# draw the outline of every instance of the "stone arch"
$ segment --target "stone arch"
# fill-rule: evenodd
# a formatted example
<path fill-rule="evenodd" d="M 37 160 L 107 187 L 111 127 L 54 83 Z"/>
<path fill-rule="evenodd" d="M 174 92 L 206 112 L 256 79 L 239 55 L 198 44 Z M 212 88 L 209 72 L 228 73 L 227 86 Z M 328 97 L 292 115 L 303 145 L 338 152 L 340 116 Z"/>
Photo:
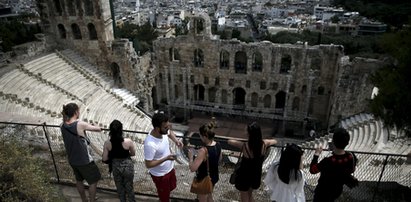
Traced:
<path fill-rule="evenodd" d="M 275 108 L 285 108 L 286 94 L 284 91 L 280 91 L 275 95 L 276 99 Z"/>
<path fill-rule="evenodd" d="M 305 94 L 307 90 L 307 86 L 305 85 L 303 85 L 301 89 L 301 94 L 305 95 L 303 94 Z"/>
<path fill-rule="evenodd" d="M 76 23 L 73 23 L 71 26 L 74 39 L 82 39 L 82 36 L 81 31 L 79 27 Z"/>
<path fill-rule="evenodd" d="M 223 89 L 222 91 L 221 89 L 221 103 L 226 104 L 228 103 L 228 98 L 227 100 L 228 95 L 227 94 L 227 90 Z"/>
<path fill-rule="evenodd" d="M 69 1 L 66 1 L 67 6 L 66 6 L 68 10 L 68 14 L 71 16 L 75 16 L 76 15 L 75 4 L 73 3 L 76 3 L 72 0 L 67 0 Z"/>
<path fill-rule="evenodd" d="M 202 50 L 200 49 L 195 49 L 194 52 L 194 66 L 197 67 L 203 67 L 204 63 L 204 55 Z"/>
<path fill-rule="evenodd" d="M 220 69 L 229 69 L 229 52 L 225 50 L 222 50 L 220 53 Z"/>
<path fill-rule="evenodd" d="M 252 71 L 261 72 L 262 72 L 263 66 L 263 58 L 260 52 L 258 51 L 256 51 L 253 55 Z"/>
<path fill-rule="evenodd" d="M 233 90 L 234 99 L 233 97 L 233 105 L 244 105 L 245 103 L 245 98 L 246 92 L 243 88 L 239 87 L 238 87 Z"/>
<path fill-rule="evenodd" d="M 299 109 L 300 101 L 299 97 L 294 97 L 292 105 L 292 110 L 298 111 Z"/>
<path fill-rule="evenodd" d="M 66 30 L 63 24 L 58 24 L 57 28 L 58 27 L 59 34 L 61 39 L 66 39 L 67 37 Z"/>
<path fill-rule="evenodd" d="M 281 74 L 287 74 L 291 69 L 291 65 L 292 61 L 291 56 L 287 54 L 288 55 L 283 56 L 281 59 L 280 75 Z"/>
<path fill-rule="evenodd" d="M 60 0 L 53 0 L 55 8 L 57 14 L 61 16 L 62 14 L 62 6 Z"/>
<path fill-rule="evenodd" d="M 80 16 L 84 15 L 83 14 L 82 1 L 80 0 L 76 0 L 76 5 L 79 17 Z"/>
<path fill-rule="evenodd" d="M 92 0 L 84 0 L 84 4 L 85 14 L 87 16 L 92 16 L 94 15 L 94 11 L 93 4 Z"/>
<path fill-rule="evenodd" d="M 174 48 L 170 48 L 169 51 L 169 60 L 171 61 L 180 60 L 180 57 L 178 49 Z"/>
<path fill-rule="evenodd" d="M 213 87 L 211 87 L 210 89 L 209 87 L 208 94 L 209 102 L 216 102 L 216 98 L 217 88 Z"/>
<path fill-rule="evenodd" d="M 324 95 L 325 89 L 323 86 L 319 86 L 318 89 L 317 93 L 318 91 L 318 95 Z"/>
<path fill-rule="evenodd" d="M 246 74 L 247 72 L 247 56 L 245 52 L 243 51 L 239 51 L 235 53 L 235 60 L 234 65 L 235 69 L 235 73 L 242 73 Z"/>
<path fill-rule="evenodd" d="M 175 92 L 174 97 L 177 99 L 178 98 L 180 93 L 178 92 L 180 92 L 179 89 L 179 85 L 176 84 L 174 87 L 174 94 Z"/>
<path fill-rule="evenodd" d="M 158 104 L 157 91 L 155 86 L 153 87 L 152 88 L 151 92 L 151 96 L 153 103 L 153 107 L 154 109 L 158 109 Z"/>
<path fill-rule="evenodd" d="M 92 40 L 96 40 L 98 39 L 97 34 L 97 32 L 94 25 L 95 24 L 89 23 L 87 26 L 89 34 L 89 39 Z"/>
<path fill-rule="evenodd" d="M 268 94 L 264 96 L 263 100 L 264 104 L 264 108 L 271 108 L 271 95 Z"/>
<path fill-rule="evenodd" d="M 198 84 L 194 86 L 194 100 L 197 101 L 204 101 L 204 95 L 205 89 L 203 85 L 199 84 Z"/>
<path fill-rule="evenodd" d="M 258 107 L 258 94 L 254 92 L 254 93 L 251 94 L 251 106 L 254 107 Z"/>
<path fill-rule="evenodd" d="M 122 86 L 122 82 L 120 74 L 120 68 L 118 64 L 114 62 L 113 62 L 110 67 L 111 67 L 112 77 L 114 81 L 114 85 L 120 87 Z"/>

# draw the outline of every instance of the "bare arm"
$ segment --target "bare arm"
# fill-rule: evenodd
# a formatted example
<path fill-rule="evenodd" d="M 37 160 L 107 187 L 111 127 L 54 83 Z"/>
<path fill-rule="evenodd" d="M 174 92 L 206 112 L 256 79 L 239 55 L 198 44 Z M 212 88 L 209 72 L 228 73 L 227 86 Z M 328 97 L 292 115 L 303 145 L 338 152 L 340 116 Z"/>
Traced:
<path fill-rule="evenodd" d="M 265 139 L 263 140 L 265 144 L 267 147 L 277 144 L 277 140 L 273 139 Z"/>
<path fill-rule="evenodd" d="M 178 137 L 176 137 L 174 132 L 171 130 L 169 130 L 169 132 L 168 136 L 178 147 L 182 147 L 183 145 L 183 143 L 176 138 Z"/>
<path fill-rule="evenodd" d="M 168 156 L 161 159 L 155 160 L 145 160 L 145 165 L 148 169 L 149 168 L 155 167 L 159 165 L 165 161 L 170 160 L 175 160 L 176 158 L 176 156 L 174 155 L 168 155 Z"/>
<path fill-rule="evenodd" d="M 228 140 L 228 144 L 235 147 L 240 148 L 242 148 L 244 143 L 244 142 L 236 140 Z"/>
<path fill-rule="evenodd" d="M 130 139 L 126 138 L 128 139 L 126 139 L 129 146 L 128 150 L 129 149 L 130 156 L 135 156 L 136 150 L 136 148 L 134 142 Z"/>
<path fill-rule="evenodd" d="M 206 152 L 204 148 L 202 148 L 198 150 L 198 154 L 196 158 L 193 161 L 193 156 L 192 149 L 189 149 L 188 155 L 189 157 L 189 168 L 191 172 L 194 172 L 198 170 L 198 168 L 205 159 L 206 157 L 205 151 Z"/>
<path fill-rule="evenodd" d="M 108 160 L 109 147 L 111 147 L 111 144 L 109 140 L 105 141 L 103 148 L 102 160 L 103 162 Z"/>
<path fill-rule="evenodd" d="M 77 131 L 80 136 L 84 136 L 84 131 L 91 131 L 100 132 L 101 130 L 101 128 L 97 126 L 92 125 L 86 122 L 80 121 L 79 120 L 77 127 Z"/>

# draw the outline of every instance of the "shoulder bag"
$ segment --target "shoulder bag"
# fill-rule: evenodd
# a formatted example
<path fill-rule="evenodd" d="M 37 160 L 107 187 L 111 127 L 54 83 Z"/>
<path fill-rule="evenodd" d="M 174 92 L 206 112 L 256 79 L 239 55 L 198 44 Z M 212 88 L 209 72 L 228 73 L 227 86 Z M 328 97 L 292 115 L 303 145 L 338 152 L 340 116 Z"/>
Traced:
<path fill-rule="evenodd" d="M 198 179 L 195 177 L 194 178 L 191 185 L 190 191 L 191 193 L 200 194 L 208 194 L 212 193 L 213 187 L 211 179 L 209 172 L 209 167 L 208 152 L 207 148 L 204 147 L 206 151 L 207 172 L 207 176 L 200 180 L 196 180 Z"/>

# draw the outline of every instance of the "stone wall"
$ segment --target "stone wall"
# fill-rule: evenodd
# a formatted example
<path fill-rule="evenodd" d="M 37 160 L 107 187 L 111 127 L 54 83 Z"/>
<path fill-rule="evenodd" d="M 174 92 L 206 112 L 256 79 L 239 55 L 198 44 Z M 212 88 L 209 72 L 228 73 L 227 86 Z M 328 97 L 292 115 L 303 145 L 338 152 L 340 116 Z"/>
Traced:
<path fill-rule="evenodd" d="M 330 119 L 330 124 L 336 123 L 339 119 L 348 117 L 352 115 L 360 113 L 368 110 L 368 104 L 370 100 L 373 86 L 370 80 L 370 76 L 379 68 L 385 65 L 384 61 L 373 59 L 355 57 L 350 61 L 350 57 L 346 56 L 341 59 L 341 71 L 338 77 L 338 83 L 335 90 L 335 97 L 333 101 L 333 106 Z"/>
<path fill-rule="evenodd" d="M 20 45 L 15 46 L 14 45 L 12 49 L 13 55 L 17 56 L 16 57 L 15 60 L 24 60 L 31 57 L 41 54 L 48 50 L 48 48 L 44 34 L 36 34 L 36 37 L 37 41 L 25 43 Z"/>

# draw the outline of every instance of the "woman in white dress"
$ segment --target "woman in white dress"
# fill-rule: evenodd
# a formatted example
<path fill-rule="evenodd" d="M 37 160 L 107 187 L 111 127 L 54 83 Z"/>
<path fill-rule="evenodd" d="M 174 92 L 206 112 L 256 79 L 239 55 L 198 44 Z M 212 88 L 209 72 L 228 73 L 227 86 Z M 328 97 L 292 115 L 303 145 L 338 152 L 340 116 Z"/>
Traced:
<path fill-rule="evenodd" d="M 291 144 L 286 146 L 285 150 L 282 153 L 279 162 L 276 162 L 271 165 L 264 180 L 265 185 L 268 187 L 270 195 L 270 200 L 278 202 L 305 202 L 304 183 L 305 182 L 303 172 L 301 171 L 302 167 L 302 160 L 303 150 L 298 146 L 294 144 Z"/>

